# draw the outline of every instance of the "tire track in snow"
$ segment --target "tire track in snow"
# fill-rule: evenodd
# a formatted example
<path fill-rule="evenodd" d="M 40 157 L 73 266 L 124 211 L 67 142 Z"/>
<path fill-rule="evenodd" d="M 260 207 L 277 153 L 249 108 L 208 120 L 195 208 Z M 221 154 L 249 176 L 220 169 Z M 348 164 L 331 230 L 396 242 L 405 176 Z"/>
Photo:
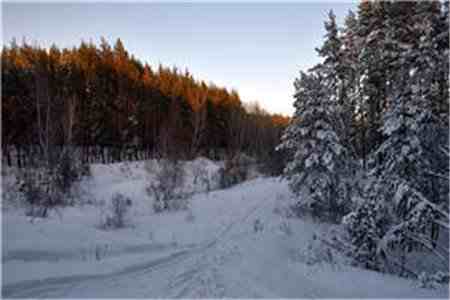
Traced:
<path fill-rule="evenodd" d="M 240 225 L 244 225 L 250 217 L 263 208 L 266 206 L 270 206 L 264 201 L 262 201 L 256 205 L 252 206 L 243 217 L 238 218 L 226 226 L 226 228 L 217 235 L 212 241 L 208 242 L 206 246 L 202 250 L 202 254 L 206 257 L 200 261 L 202 262 L 202 266 L 198 266 L 185 271 L 175 277 L 186 278 L 185 280 L 180 280 L 178 283 L 180 291 L 173 296 L 173 298 L 184 298 L 187 296 L 188 292 L 192 290 L 193 285 L 197 283 L 202 280 L 202 271 L 204 272 L 212 269 L 213 275 L 214 277 L 215 266 L 209 261 L 213 255 L 213 253 L 207 253 L 206 251 L 213 249 L 221 243 L 228 242 L 236 235 L 230 235 L 228 239 L 224 238 L 237 226 Z M 177 285 L 169 284 L 168 288 L 173 288 Z M 214 297 L 222 297 L 225 295 L 214 295 Z M 201 295 L 209 297 L 212 295 Z M 193 275 L 194 274 L 196 275 L 189 277 L 189 275 Z M 268 203 L 271 205 L 273 203 Z"/>
<path fill-rule="evenodd" d="M 57 277 L 35 280 L 29 280 L 2 286 L 2 297 L 15 298 L 40 297 L 63 297 L 67 292 L 72 291 L 78 286 L 85 283 L 91 285 L 95 282 L 117 280 L 124 277 L 139 277 L 153 273 L 157 270 L 166 269 L 181 263 L 190 258 L 194 259 L 196 255 L 205 255 L 205 251 L 212 249 L 222 241 L 227 241 L 224 238 L 236 225 L 244 223 L 263 204 L 259 204 L 254 206 L 242 217 L 228 224 L 225 229 L 215 236 L 212 240 L 202 243 L 196 248 L 178 251 L 167 256 L 149 261 L 143 264 L 139 264 L 130 266 L 117 271 L 103 274 L 83 275 L 76 275 L 61 277 Z M 184 285 L 182 289 L 183 294 L 189 290 L 190 282 L 199 277 L 194 275 L 193 280 L 188 280 L 188 286 Z M 199 274 L 210 266 L 199 266 L 195 272 Z M 186 281 L 179 281 L 174 287 L 169 283 L 168 288 L 173 288 L 177 285 L 182 284 Z"/>
<path fill-rule="evenodd" d="M 97 244 L 93 245 L 89 245 L 83 248 L 77 248 L 71 251 L 48 251 L 21 249 L 8 252 L 2 258 L 2 263 L 16 260 L 30 262 L 56 262 L 60 260 L 69 261 L 85 261 L 89 258 L 94 258 L 97 245 L 98 246 L 103 246 L 103 244 Z M 102 248 L 99 250 L 105 250 L 106 258 L 114 257 L 126 254 L 138 254 L 155 252 L 159 252 L 173 248 L 173 245 L 169 243 L 165 244 L 158 244 L 155 243 L 151 244 L 142 244 L 121 246 L 117 247 L 113 244 L 105 244 L 108 248 L 104 249 Z M 187 244 L 187 248 L 196 246 Z"/>
<path fill-rule="evenodd" d="M 189 254 L 189 250 L 181 250 L 165 257 L 150 261 L 143 264 L 133 265 L 125 268 L 119 271 L 104 274 L 86 275 L 77 275 L 62 277 L 48 278 L 40 280 L 31 280 L 3 286 L 2 289 L 2 296 L 5 297 L 15 298 L 32 297 L 36 297 L 40 295 L 44 292 L 59 290 L 67 285 L 72 285 L 77 283 L 88 282 L 99 280 L 112 279 L 116 277 L 125 276 L 143 271 L 149 270 L 153 271 L 168 265 L 178 259 Z"/>

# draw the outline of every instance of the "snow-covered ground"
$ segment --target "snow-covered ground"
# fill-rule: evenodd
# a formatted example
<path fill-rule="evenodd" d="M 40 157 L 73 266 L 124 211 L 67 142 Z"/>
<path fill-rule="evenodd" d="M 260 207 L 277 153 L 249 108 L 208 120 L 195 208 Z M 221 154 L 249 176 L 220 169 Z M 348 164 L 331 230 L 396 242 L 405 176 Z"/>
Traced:
<path fill-rule="evenodd" d="M 9 298 L 48 297 L 92 298 L 183 297 L 191 298 L 204 297 L 258 297 L 281 298 L 358 297 L 395 298 L 448 297 L 448 285 L 435 289 L 420 289 L 414 281 L 351 267 L 334 258 L 329 262 L 308 263 L 307 247 L 313 244 L 313 235 L 329 231 L 330 225 L 315 223 L 307 219 L 285 218 L 282 207 L 292 198 L 286 183 L 276 178 L 257 178 L 229 189 L 196 193 L 190 200 L 190 209 L 173 213 L 156 214 L 152 212 L 151 200 L 144 191 L 148 178 L 143 162 L 126 164 L 96 165 L 92 168 L 93 178 L 87 185 L 92 192 L 95 203 L 66 208 L 46 219 L 36 219 L 32 222 L 19 209 L 8 209 L 3 212 L 2 295 Z M 133 200 L 127 228 L 105 231 L 98 226 L 105 206 L 98 205 L 98 199 L 108 201 L 114 192 L 121 192 Z M 201 160 L 212 178 L 220 166 L 212 162 Z M 188 165 L 199 163 L 195 161 L 187 164 L 188 176 L 193 167 Z M 192 191 L 197 190 L 196 186 L 188 182 Z"/>

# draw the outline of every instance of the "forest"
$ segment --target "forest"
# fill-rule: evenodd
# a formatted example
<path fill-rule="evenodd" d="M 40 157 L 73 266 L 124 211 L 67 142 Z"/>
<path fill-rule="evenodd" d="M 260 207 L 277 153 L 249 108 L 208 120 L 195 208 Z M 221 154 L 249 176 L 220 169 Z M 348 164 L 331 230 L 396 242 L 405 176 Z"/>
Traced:
<path fill-rule="evenodd" d="M 289 121 L 288 117 L 267 112 L 255 102 L 242 102 L 237 92 L 195 79 L 187 70 L 183 71 L 161 65 L 155 70 L 128 53 L 120 39 L 112 46 L 103 38 L 98 46 L 83 41 L 79 47 L 63 50 L 54 45 L 49 49 L 29 45 L 25 40 L 20 46 L 15 40 L 2 49 L 2 117 L 3 123 L 2 138 L 3 162 L 9 166 L 16 165 L 20 167 L 34 164 L 32 160 L 41 156 L 43 144 L 76 146 L 78 155 L 83 162 L 113 162 L 142 159 L 169 155 L 181 158 L 192 158 L 201 155 L 215 159 L 231 157 L 240 152 L 245 152 L 263 162 L 274 156 L 274 149 L 281 133 Z"/>

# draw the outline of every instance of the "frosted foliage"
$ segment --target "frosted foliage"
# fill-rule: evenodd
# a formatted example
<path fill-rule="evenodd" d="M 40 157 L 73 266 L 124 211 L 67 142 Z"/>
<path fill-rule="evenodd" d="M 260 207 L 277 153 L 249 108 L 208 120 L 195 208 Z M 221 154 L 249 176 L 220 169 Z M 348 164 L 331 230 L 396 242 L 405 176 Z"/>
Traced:
<path fill-rule="evenodd" d="M 383 136 L 380 145 L 372 154 L 369 174 L 372 178 L 365 191 L 364 200 L 353 213 L 345 221 L 355 227 L 348 229 L 352 240 L 353 246 L 357 248 L 353 253 L 356 261 L 360 261 L 361 253 L 371 253 L 365 258 L 371 268 L 379 268 L 380 258 L 395 262 L 412 250 L 421 247 L 437 253 L 435 249 L 437 224 L 448 222 L 448 197 L 438 191 L 444 184 L 448 185 L 448 168 L 442 166 L 448 165 L 448 158 L 438 152 L 440 140 L 439 134 L 441 125 L 433 107 L 441 95 L 434 90 L 438 74 L 436 69 L 442 56 L 438 49 L 440 46 L 434 30 L 441 30 L 433 25 L 439 12 L 434 9 L 436 3 L 425 1 L 402 7 L 409 10 L 410 16 L 406 19 L 403 14 L 399 14 L 401 3 L 386 7 L 387 17 L 383 18 L 385 36 L 378 37 L 375 29 L 369 34 L 369 38 L 376 39 L 380 38 L 380 44 L 391 45 L 390 51 L 383 54 L 391 60 L 389 88 L 386 99 L 386 104 L 382 111 L 379 129 Z M 386 226 L 380 226 L 370 221 L 369 225 L 378 230 L 376 238 L 369 240 L 365 238 L 358 240 L 358 232 L 371 231 L 363 219 L 369 215 L 368 211 L 373 209 L 373 215 L 378 213 L 377 207 L 370 204 L 376 199 L 378 205 L 385 208 Z M 370 72 L 360 78 L 364 83 L 367 76 L 372 76 Z M 433 175 L 442 173 L 442 177 Z M 400 23 L 408 21 L 409 25 Z M 372 257 L 377 257 L 375 262 Z"/>
<path fill-rule="evenodd" d="M 324 218 L 328 214 L 335 214 L 332 218 L 336 220 L 342 211 L 346 211 L 349 203 L 340 199 L 340 195 L 346 197 L 345 193 L 338 194 L 337 191 L 342 190 L 343 178 L 345 178 L 347 170 L 347 153 L 334 129 L 335 112 L 336 108 L 329 95 L 327 87 L 320 73 L 312 73 L 308 74 L 302 73 L 300 78 L 296 82 L 297 89 L 295 106 L 297 109 L 293 120 L 284 133 L 279 149 L 290 149 L 293 153 L 293 159 L 288 162 L 284 171 L 284 175 L 290 182 L 291 189 L 298 195 L 303 195 L 299 201 L 297 208 L 319 214 Z"/>

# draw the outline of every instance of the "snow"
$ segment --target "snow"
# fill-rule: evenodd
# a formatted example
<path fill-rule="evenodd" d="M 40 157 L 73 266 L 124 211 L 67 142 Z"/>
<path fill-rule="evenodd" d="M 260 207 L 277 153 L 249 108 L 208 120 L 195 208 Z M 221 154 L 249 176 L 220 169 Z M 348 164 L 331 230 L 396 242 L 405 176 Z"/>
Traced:
<path fill-rule="evenodd" d="M 311 247 L 314 235 L 322 235 L 333 229 L 333 225 L 318 223 L 306 218 L 287 218 L 286 206 L 294 200 L 286 182 L 277 178 L 257 178 L 228 189 L 205 192 L 189 179 L 185 188 L 196 191 L 190 201 L 190 208 L 186 211 L 158 214 L 152 212 L 151 200 L 145 192 L 145 184 L 150 180 L 146 170 L 158 164 L 154 161 L 92 166 L 92 179 L 85 183 L 93 193 L 94 203 L 65 208 L 45 219 L 29 220 L 20 209 L 3 210 L 2 230 L 3 296 L 10 298 L 42 297 L 73 298 L 113 298 L 162 297 L 166 298 L 231 297 L 247 298 L 266 297 L 275 298 L 364 297 L 391 298 L 448 297 L 448 286 L 431 289 L 419 288 L 414 281 L 348 266 L 335 256 L 332 262 L 319 261 L 311 264 L 309 255 L 318 255 L 320 247 Z M 115 192 L 121 192 L 133 200 L 127 228 L 104 231 L 98 227 L 102 208 L 98 200 L 108 201 Z M 222 164 L 203 159 L 184 163 L 190 178 L 197 164 L 204 165 L 212 179 Z"/>

